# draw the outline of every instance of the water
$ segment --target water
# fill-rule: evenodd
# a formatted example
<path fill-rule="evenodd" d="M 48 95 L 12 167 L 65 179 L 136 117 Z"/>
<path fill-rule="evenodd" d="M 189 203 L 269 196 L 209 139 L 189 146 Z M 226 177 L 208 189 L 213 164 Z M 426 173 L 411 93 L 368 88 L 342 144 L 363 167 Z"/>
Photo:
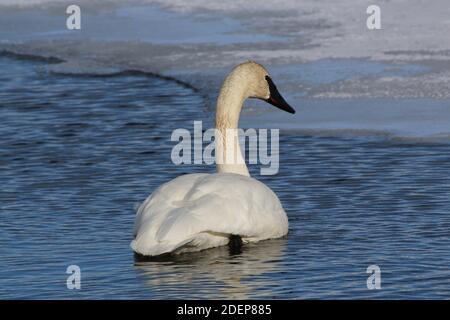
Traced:
<path fill-rule="evenodd" d="M 2 119 L 0 149 L 0 298 L 152 298 L 450 298 L 450 180 L 450 144 L 394 142 L 378 136 L 332 137 L 301 134 L 294 131 L 281 131 L 280 172 L 275 176 L 258 176 L 259 168 L 255 165 L 250 168 L 253 175 L 268 185 L 277 193 L 289 216 L 290 230 L 286 238 L 245 246 L 241 254 L 230 254 L 226 247 L 160 261 L 136 262 L 130 249 L 135 205 L 162 183 L 183 173 L 215 171 L 211 166 L 175 166 L 170 161 L 170 134 L 174 128 L 192 128 L 192 120 L 203 120 L 205 127 L 212 124 L 211 113 L 204 109 L 204 98 L 197 92 L 177 82 L 144 74 L 123 73 L 109 76 L 67 75 L 50 74 L 43 68 L 48 62 L 14 59 L 4 55 L 0 57 L 0 115 Z M 73 264 L 80 266 L 82 273 L 82 290 L 66 289 L 66 267 Z M 382 290 L 368 290 L 366 269 L 371 263 L 380 266 L 382 273 Z"/>

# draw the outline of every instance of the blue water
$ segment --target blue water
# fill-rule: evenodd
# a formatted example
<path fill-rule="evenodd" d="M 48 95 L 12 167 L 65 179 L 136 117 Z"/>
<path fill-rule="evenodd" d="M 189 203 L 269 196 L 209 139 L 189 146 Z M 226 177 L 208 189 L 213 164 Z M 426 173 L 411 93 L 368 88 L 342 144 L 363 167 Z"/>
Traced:
<path fill-rule="evenodd" d="M 290 232 L 286 238 L 245 246 L 240 254 L 230 254 L 226 247 L 160 261 L 136 262 L 130 249 L 135 205 L 162 183 L 183 173 L 215 171 L 211 166 L 174 166 L 170 160 L 171 147 L 170 134 L 174 128 L 192 128 L 192 120 L 204 120 L 204 127 L 212 124 L 211 114 L 205 110 L 203 97 L 193 89 L 173 81 L 142 74 L 125 73 L 108 76 L 74 76 L 50 74 L 43 68 L 47 62 L 16 59 L 3 55 L 0 60 L 0 211 L 0 298 L 62 298 L 320 298 L 450 298 L 450 144 L 397 143 L 380 137 L 323 137 L 282 131 L 280 138 L 280 173 L 275 176 L 258 176 L 259 166 L 251 166 L 252 174 L 272 188 L 278 195 L 289 216 Z M 73 264 L 81 267 L 81 290 L 66 289 L 66 267 Z M 366 268 L 374 263 L 381 268 L 382 290 L 368 290 Z"/>

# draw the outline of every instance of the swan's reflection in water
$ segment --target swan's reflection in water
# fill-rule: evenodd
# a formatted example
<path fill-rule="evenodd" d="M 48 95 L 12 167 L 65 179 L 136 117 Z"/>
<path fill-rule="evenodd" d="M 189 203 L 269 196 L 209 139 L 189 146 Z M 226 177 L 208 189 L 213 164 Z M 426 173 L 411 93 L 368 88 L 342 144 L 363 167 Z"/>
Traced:
<path fill-rule="evenodd" d="M 225 299 L 270 298 L 276 295 L 277 282 L 279 277 L 274 276 L 283 272 L 282 262 L 287 240 L 283 238 L 264 241 L 254 244 L 245 245 L 240 253 L 230 253 L 228 247 L 221 247 L 194 253 L 160 258 L 156 260 L 140 261 L 136 260 L 135 265 L 150 288 L 152 298 L 182 298 Z"/>

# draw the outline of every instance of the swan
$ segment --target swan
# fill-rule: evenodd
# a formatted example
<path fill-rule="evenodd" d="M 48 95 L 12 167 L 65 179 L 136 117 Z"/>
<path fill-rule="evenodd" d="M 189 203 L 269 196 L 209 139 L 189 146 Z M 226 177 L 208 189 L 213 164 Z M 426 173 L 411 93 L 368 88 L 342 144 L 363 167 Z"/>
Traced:
<path fill-rule="evenodd" d="M 182 175 L 158 187 L 138 208 L 135 219 L 134 230 L 134 238 L 130 245 L 133 251 L 139 256 L 156 256 L 169 253 L 175 254 L 198 251 L 223 245 L 238 246 L 247 243 L 282 237 L 288 233 L 288 219 L 279 199 L 271 189 L 261 182 L 251 177 L 241 153 L 238 139 L 226 139 L 228 129 L 237 129 L 240 113 L 245 99 L 250 98 L 261 99 L 289 113 L 296 112 L 281 96 L 266 69 L 256 62 L 248 61 L 236 66 L 224 80 L 216 105 L 216 129 L 224 138 L 216 139 L 216 161 L 217 173 L 210 174 L 200 173 Z M 236 161 L 217 161 L 217 158 L 231 148 L 236 148 Z"/>

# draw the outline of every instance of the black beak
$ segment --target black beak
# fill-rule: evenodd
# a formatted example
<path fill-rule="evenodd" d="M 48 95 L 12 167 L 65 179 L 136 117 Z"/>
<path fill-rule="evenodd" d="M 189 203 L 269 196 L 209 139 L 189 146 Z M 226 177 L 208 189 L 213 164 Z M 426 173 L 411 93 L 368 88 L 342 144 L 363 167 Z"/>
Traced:
<path fill-rule="evenodd" d="M 295 111 L 284 99 L 279 92 L 277 88 L 270 77 L 266 76 L 265 78 L 268 83 L 269 87 L 270 94 L 269 98 L 265 101 L 280 109 L 293 114 L 295 113 Z"/>

